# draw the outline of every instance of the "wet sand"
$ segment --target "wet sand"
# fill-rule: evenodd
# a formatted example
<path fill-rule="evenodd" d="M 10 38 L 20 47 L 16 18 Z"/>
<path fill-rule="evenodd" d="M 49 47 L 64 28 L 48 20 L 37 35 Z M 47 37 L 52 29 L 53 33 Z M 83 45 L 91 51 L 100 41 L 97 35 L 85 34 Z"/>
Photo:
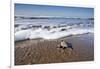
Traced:
<path fill-rule="evenodd" d="M 24 65 L 39 64 L 54 63 L 72 62 L 83 61 L 93 61 L 94 59 L 94 35 L 92 34 L 82 34 L 84 35 L 80 35 L 65 37 L 60 39 L 52 40 L 34 39 L 36 40 L 28 40 L 15 42 L 15 65 Z M 72 43 L 72 45 L 74 49 L 72 50 L 69 48 L 62 50 L 64 49 L 58 48 L 57 47 L 57 46 L 60 42 L 62 40 Z"/>

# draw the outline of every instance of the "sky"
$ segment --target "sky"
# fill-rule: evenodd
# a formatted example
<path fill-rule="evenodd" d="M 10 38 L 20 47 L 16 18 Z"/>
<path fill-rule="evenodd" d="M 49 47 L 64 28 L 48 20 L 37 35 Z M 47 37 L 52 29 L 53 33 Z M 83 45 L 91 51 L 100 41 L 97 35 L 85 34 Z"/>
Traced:
<path fill-rule="evenodd" d="M 41 5 L 27 4 L 17 4 L 16 2 L 15 6 L 15 10 L 14 8 L 15 12 L 14 12 L 15 16 L 48 16 L 63 17 L 70 17 L 75 18 L 73 17 L 82 18 L 93 18 L 94 16 L 94 9 L 92 8 L 87 8 L 79 7 L 75 7 L 61 6 L 55 6 L 45 5 Z"/>

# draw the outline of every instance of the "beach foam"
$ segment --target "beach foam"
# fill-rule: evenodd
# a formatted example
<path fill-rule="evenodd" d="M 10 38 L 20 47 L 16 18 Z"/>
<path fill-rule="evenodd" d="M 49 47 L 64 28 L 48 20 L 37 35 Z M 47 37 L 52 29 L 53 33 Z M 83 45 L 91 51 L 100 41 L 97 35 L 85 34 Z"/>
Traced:
<path fill-rule="evenodd" d="M 93 33 L 93 28 L 87 28 L 89 29 L 83 28 L 75 28 L 63 31 L 60 31 L 60 29 L 51 29 L 50 31 L 45 29 L 40 28 L 35 30 L 32 29 L 22 30 L 15 33 L 15 41 L 23 40 L 28 39 L 35 39 L 39 38 L 46 39 L 56 39 L 61 38 L 66 36 L 75 35 L 89 33 Z"/>
<path fill-rule="evenodd" d="M 15 31 L 15 41 L 30 39 L 35 39 L 39 38 L 46 39 L 56 39 L 61 38 L 66 36 L 75 35 L 89 33 L 94 33 L 94 22 L 93 20 L 85 19 L 74 19 L 76 18 L 72 19 L 67 19 L 67 18 L 65 19 L 61 18 L 57 19 L 58 18 L 54 19 L 19 19 L 15 20 L 15 26 L 16 24 Z"/>

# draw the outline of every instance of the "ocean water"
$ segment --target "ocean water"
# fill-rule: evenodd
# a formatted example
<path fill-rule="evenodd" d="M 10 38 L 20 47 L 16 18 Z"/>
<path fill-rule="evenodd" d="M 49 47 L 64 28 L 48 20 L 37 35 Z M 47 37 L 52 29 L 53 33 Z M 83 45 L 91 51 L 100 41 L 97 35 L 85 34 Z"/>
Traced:
<path fill-rule="evenodd" d="M 24 18 L 19 17 L 15 18 L 15 41 L 30 39 L 35 39 L 40 38 L 49 40 L 47 39 L 56 39 L 61 38 L 66 36 L 75 35 L 83 34 L 88 33 L 94 33 L 94 19 L 90 18 L 53 18 L 55 17 L 51 18 Z"/>

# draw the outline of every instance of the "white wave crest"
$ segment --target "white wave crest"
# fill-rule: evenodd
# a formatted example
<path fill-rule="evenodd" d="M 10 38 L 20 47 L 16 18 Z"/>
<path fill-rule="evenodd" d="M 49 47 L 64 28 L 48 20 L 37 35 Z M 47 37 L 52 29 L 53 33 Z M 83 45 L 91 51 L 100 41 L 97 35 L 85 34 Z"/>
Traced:
<path fill-rule="evenodd" d="M 67 29 L 63 31 L 61 31 L 61 28 L 57 28 L 49 30 L 40 28 L 35 30 L 30 29 L 22 30 L 15 32 L 15 41 L 23 40 L 28 39 L 35 39 L 39 38 L 46 39 L 56 39 L 61 38 L 66 36 L 75 35 L 89 33 L 94 33 L 94 32 L 93 28 L 77 28 Z"/>

